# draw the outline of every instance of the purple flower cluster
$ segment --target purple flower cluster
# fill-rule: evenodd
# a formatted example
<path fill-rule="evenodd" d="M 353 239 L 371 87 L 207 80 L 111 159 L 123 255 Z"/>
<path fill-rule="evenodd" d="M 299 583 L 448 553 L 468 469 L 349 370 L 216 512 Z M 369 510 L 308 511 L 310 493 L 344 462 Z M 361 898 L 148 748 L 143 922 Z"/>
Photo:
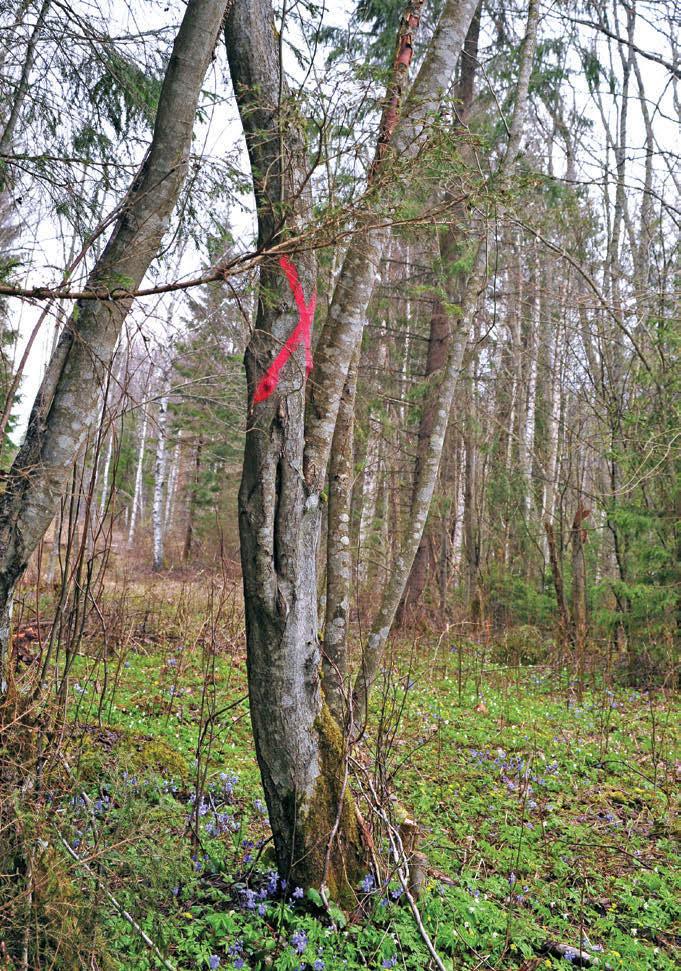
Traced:
<path fill-rule="evenodd" d="M 373 891 L 376 887 L 376 883 L 374 875 L 369 872 L 363 879 L 360 884 L 361 891 L 368 894 Z"/>
<path fill-rule="evenodd" d="M 302 955 L 306 948 L 308 941 L 307 936 L 304 931 L 296 931 L 292 936 L 290 940 L 291 945 L 297 953 Z"/>

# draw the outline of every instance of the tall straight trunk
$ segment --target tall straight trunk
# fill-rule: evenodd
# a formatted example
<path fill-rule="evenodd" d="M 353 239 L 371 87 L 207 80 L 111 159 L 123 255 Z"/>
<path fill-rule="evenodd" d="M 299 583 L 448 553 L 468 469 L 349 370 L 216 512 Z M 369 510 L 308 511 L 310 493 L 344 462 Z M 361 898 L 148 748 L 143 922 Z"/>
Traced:
<path fill-rule="evenodd" d="M 573 522 L 571 530 L 572 564 L 572 622 L 574 634 L 575 657 L 576 667 L 580 680 L 584 673 L 586 643 L 588 630 L 586 576 L 586 567 L 584 550 L 587 534 L 583 524 L 591 512 L 582 505 L 580 500 Z"/>
<path fill-rule="evenodd" d="M 348 722 L 347 659 L 347 636 L 349 623 L 352 579 L 352 553 L 350 536 L 354 443 L 354 406 L 360 348 L 358 347 L 350 369 L 339 408 L 330 460 L 327 538 L 327 584 L 326 611 L 322 655 L 322 673 L 324 697 L 337 722 L 343 726 Z"/>
<path fill-rule="evenodd" d="M 164 395 L 160 398 L 157 426 L 157 442 L 154 471 L 154 488 L 152 510 L 153 558 L 153 571 L 159 571 L 163 569 L 164 561 L 164 532 L 163 509 L 164 490 L 166 481 L 167 454 L 166 441 L 166 427 L 168 403 L 168 397 Z"/>
<path fill-rule="evenodd" d="M 545 520 L 544 527 L 547 539 L 547 546 L 557 604 L 559 620 L 559 639 L 563 647 L 571 637 L 571 623 L 564 588 L 563 577 L 556 543 L 554 527 L 550 520 Z"/>
<path fill-rule="evenodd" d="M 132 297 L 118 300 L 79 300 L 68 326 L 63 331 L 32 408 L 26 436 L 9 472 L 6 490 L 0 499 L 0 618 L 5 615 L 16 584 L 53 517 L 75 457 L 79 457 L 96 417 L 99 398 Z M 142 166 L 134 180 L 109 240 L 88 278 L 87 289 L 122 287 L 126 292 L 138 288 L 165 233 L 186 174 L 197 102 L 225 11 L 226 0 L 189 0 L 173 49 L 161 91 L 151 146 Z M 4 636 L 0 640 L 0 664 L 4 664 L 8 645 Z M 9 628 L 6 619 L 0 622 L 3 632 Z"/>
<path fill-rule="evenodd" d="M 175 509 L 175 497 L 179 473 L 181 445 L 181 432 L 179 432 L 177 440 L 174 447 L 170 467 L 166 492 L 166 499 L 164 513 L 164 532 L 167 534 L 172 531 L 173 523 L 173 516 Z"/>
<path fill-rule="evenodd" d="M 528 324 L 527 349 L 528 365 L 526 406 L 525 411 L 525 425 L 523 437 L 523 495 L 525 516 L 529 518 L 533 505 L 533 476 L 536 406 L 538 371 L 538 350 L 541 313 L 540 280 L 540 268 L 537 241 L 535 241 L 533 294 L 532 299 L 532 308 Z"/>
<path fill-rule="evenodd" d="M 485 288 L 487 277 L 486 248 L 480 240 L 469 276 L 462 288 L 461 312 L 453 333 L 446 365 L 431 386 L 430 391 L 436 402 L 434 423 L 427 445 L 417 465 L 409 525 L 401 542 L 398 556 L 392 566 L 390 576 L 363 652 L 361 664 L 353 688 L 353 713 L 360 728 L 365 723 L 369 693 L 377 675 L 384 650 L 425 526 L 435 486 L 450 413 L 468 339 L 475 318 L 479 296 Z M 503 180 L 514 164 L 520 147 L 529 91 L 529 84 L 536 44 L 539 9 L 538 0 L 530 0 L 525 37 L 521 46 L 519 76 L 516 92 L 516 99 L 505 155 L 497 169 L 496 176 Z"/>
<path fill-rule="evenodd" d="M 127 542 L 130 547 L 134 540 L 137 521 L 142 506 L 143 484 L 143 471 L 146 441 L 148 425 L 148 415 L 147 408 L 144 407 L 141 426 L 134 487 Z"/>
<path fill-rule="evenodd" d="M 381 459 L 381 432 L 378 420 L 369 413 L 367 442 L 362 481 L 362 495 L 358 539 L 358 558 L 357 571 L 360 582 L 364 583 L 369 575 L 369 554 L 371 543 L 371 536 L 374 526 L 377 506 Z"/>
<path fill-rule="evenodd" d="M 468 426 L 465 438 L 464 494 L 464 515 L 463 522 L 464 546 L 466 561 L 466 602 L 472 624 L 476 626 L 481 622 L 482 608 L 480 585 L 480 525 L 478 511 L 478 450 L 473 431 L 476 419 L 476 398 L 474 386 L 471 379 L 471 392 L 468 416 Z"/>
<path fill-rule="evenodd" d="M 548 337 L 549 345 L 549 378 L 548 401 L 546 459 L 544 467 L 544 484 L 542 498 L 542 523 L 552 523 L 554 517 L 557 486 L 558 454 L 560 424 L 562 408 L 562 396 L 563 386 L 561 334 L 563 333 L 562 320 L 559 320 Z M 542 547 L 545 561 L 549 553 L 548 543 L 549 537 L 545 529 Z M 562 289 L 563 296 L 567 294 L 567 286 Z M 559 307 L 564 307 L 564 300 L 560 300 Z"/>
<path fill-rule="evenodd" d="M 194 467 L 192 481 L 187 494 L 186 516 L 185 535 L 183 547 L 183 560 L 185 563 L 189 561 L 192 552 L 194 533 L 194 518 L 198 497 L 201 469 L 203 442 L 203 438 L 199 436 L 196 446 L 194 458 Z"/>

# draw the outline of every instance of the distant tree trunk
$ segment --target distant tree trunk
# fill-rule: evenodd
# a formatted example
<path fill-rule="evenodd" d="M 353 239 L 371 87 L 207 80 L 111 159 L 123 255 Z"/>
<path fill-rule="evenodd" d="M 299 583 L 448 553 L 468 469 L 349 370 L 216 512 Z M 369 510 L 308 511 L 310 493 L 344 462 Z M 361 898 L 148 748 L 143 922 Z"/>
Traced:
<path fill-rule="evenodd" d="M 525 517 L 529 520 L 533 506 L 533 472 L 535 433 L 536 403 L 538 371 L 538 351 L 541 315 L 541 297 L 540 268 L 537 244 L 535 240 L 532 306 L 528 327 L 527 352 L 528 363 L 527 392 L 523 441 L 523 451 L 524 505 Z"/>
<path fill-rule="evenodd" d="M 563 648 L 571 638 L 571 628 L 570 617 L 564 590 L 563 578 L 556 543 L 553 524 L 547 519 L 544 524 L 553 581 L 559 617 L 559 639 Z"/>
<path fill-rule="evenodd" d="M 586 646 L 588 630 L 586 577 L 586 567 L 584 549 L 587 537 L 587 533 L 583 524 L 590 514 L 590 510 L 586 509 L 580 501 L 573 521 L 571 532 L 572 562 L 572 617 L 574 634 L 575 658 L 577 672 L 581 682 L 584 673 Z"/>
<path fill-rule="evenodd" d="M 464 495 L 463 536 L 466 561 L 466 602 L 472 625 L 477 628 L 482 620 L 482 599 L 480 585 L 480 547 L 481 539 L 478 512 L 478 454 L 477 445 L 472 431 L 469 427 L 465 437 Z M 474 419 L 471 413 L 471 424 Z"/>
<path fill-rule="evenodd" d="M 478 46 L 481 8 L 481 4 L 472 19 L 463 47 L 457 95 L 457 109 L 456 130 L 461 131 L 468 121 L 473 102 L 475 78 L 478 64 Z M 444 369 L 447 362 L 451 335 L 451 319 L 441 299 L 436 296 L 432 310 L 425 371 L 426 381 Z M 396 624 L 402 624 L 410 607 L 420 602 L 427 583 L 431 559 L 430 551 L 431 533 L 427 523 L 422 537 L 396 617 Z M 462 235 L 462 225 L 465 221 L 465 208 L 460 204 L 451 217 L 452 223 L 442 235 L 440 246 L 440 260 L 446 280 L 448 291 L 455 292 L 460 283 L 459 274 L 452 268 L 461 251 Z M 439 400 L 430 394 L 425 399 L 419 429 L 417 448 L 417 462 L 424 462 L 435 420 Z"/>
<path fill-rule="evenodd" d="M 166 441 L 166 426 L 168 403 L 168 399 L 165 395 L 160 398 L 157 426 L 157 442 L 154 472 L 154 488 L 152 510 L 153 556 L 153 570 L 157 572 L 163 570 L 164 560 L 164 533 L 163 510 L 164 489 L 166 481 L 167 454 Z"/>
<path fill-rule="evenodd" d="M 128 547 L 132 545 L 134 539 L 138 516 L 142 505 L 143 485 L 143 471 L 146 440 L 148 424 L 148 415 L 146 406 L 143 411 L 136 468 L 135 481 L 128 533 Z"/>
<path fill-rule="evenodd" d="M 100 520 L 104 517 L 109 496 L 109 478 L 112 459 L 115 434 L 112 426 L 109 431 L 107 448 L 101 482 L 100 505 L 99 510 Z"/>
<path fill-rule="evenodd" d="M 399 553 L 391 567 L 390 576 L 364 648 L 360 667 L 353 688 L 353 712 L 359 729 L 365 724 L 369 693 L 378 673 L 383 653 L 425 526 L 435 486 L 450 413 L 461 370 L 465 349 L 475 321 L 479 296 L 485 288 L 487 278 L 486 249 L 482 240 L 478 240 L 471 270 L 462 288 L 464 296 L 449 351 L 447 363 L 429 390 L 437 402 L 433 427 L 427 446 L 416 465 L 415 473 L 414 500 L 411 505 L 408 526 L 399 546 Z M 521 46 L 519 77 L 506 153 L 497 170 L 498 177 L 506 175 L 516 160 L 521 140 L 528 98 L 530 76 L 534 60 L 539 12 L 539 0 L 530 0 L 525 37 Z"/>
<path fill-rule="evenodd" d="M 558 321 L 552 329 L 552 334 L 548 335 L 549 343 L 548 415 L 547 420 L 546 459 L 544 469 L 544 483 L 542 499 L 542 522 L 552 523 L 555 510 L 557 480 L 559 435 L 562 406 L 561 398 L 563 385 L 561 343 L 562 321 Z M 548 544 L 548 532 L 544 531 L 546 539 L 542 545 L 545 561 L 549 553 Z M 564 305 L 561 299 L 560 306 Z"/>
<path fill-rule="evenodd" d="M 196 446 L 194 460 L 194 466 L 192 480 L 191 484 L 188 490 L 186 512 L 186 521 L 185 536 L 183 548 L 183 560 L 186 564 L 191 556 L 193 544 L 194 526 L 194 518 L 195 510 L 198 498 L 202 459 L 203 439 L 199 436 Z"/>
<path fill-rule="evenodd" d="M 0 665 L 5 666 L 7 653 L 8 609 L 16 583 L 25 571 L 29 559 L 50 524 L 75 459 L 80 455 L 96 417 L 101 388 L 132 300 L 127 297 L 117 300 L 80 300 L 69 324 L 64 328 L 34 403 L 25 438 L 9 472 L 6 490 L 0 499 Z M 105 249 L 92 270 L 87 285 L 89 289 L 122 287 L 126 292 L 137 289 L 158 250 L 185 177 L 198 98 L 225 11 L 226 0 L 189 0 L 161 89 L 152 142 L 142 166 L 134 180 Z"/>
<path fill-rule="evenodd" d="M 425 374 L 428 379 L 443 369 L 447 361 L 451 332 L 450 319 L 440 300 L 436 299 L 431 319 Z M 427 583 L 430 563 L 429 532 L 426 528 L 420 542 L 403 596 L 396 617 L 398 625 L 402 623 L 410 607 L 420 602 Z M 417 449 L 417 461 L 423 461 L 436 417 L 437 399 L 432 395 L 425 398 L 418 436 Z M 412 494 L 412 504 L 416 498 Z"/>
<path fill-rule="evenodd" d="M 27 44 L 25 57 L 18 83 L 16 87 L 13 101 L 4 127 L 0 139 L 0 159 L 11 155 L 17 123 L 18 123 L 23 105 L 31 86 L 30 75 L 34 64 L 37 45 L 52 0 L 43 0 L 35 25 Z M 0 169 L 0 192 L 5 188 L 5 164 Z"/>
<path fill-rule="evenodd" d="M 181 431 L 174 446 L 166 492 L 166 499 L 164 513 L 164 531 L 167 536 L 172 531 L 173 525 L 173 515 L 175 508 L 175 496 L 179 472 L 181 444 L 180 440 L 181 436 Z"/>

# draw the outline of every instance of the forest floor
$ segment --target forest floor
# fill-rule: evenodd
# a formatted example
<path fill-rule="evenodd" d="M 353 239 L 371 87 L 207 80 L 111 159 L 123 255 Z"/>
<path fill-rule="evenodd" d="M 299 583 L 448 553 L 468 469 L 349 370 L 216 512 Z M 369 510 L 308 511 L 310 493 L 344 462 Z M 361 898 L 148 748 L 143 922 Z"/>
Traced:
<path fill-rule="evenodd" d="M 107 895 L 128 911 L 174 968 L 374 969 L 430 967 L 427 951 L 396 879 L 378 887 L 370 874 L 357 890 L 361 914 L 350 920 L 333 908 L 332 918 L 296 887 L 281 888 L 272 869 L 271 844 L 248 718 L 244 645 L 237 590 L 225 598 L 205 577 L 183 582 L 161 577 L 108 591 L 108 624 L 124 647 L 103 659 L 101 635 L 84 641 L 70 678 L 68 726 L 61 747 L 61 766 L 34 807 L 37 824 L 53 848 L 42 864 L 55 878 L 44 883 L 46 917 L 40 931 L 45 950 L 70 928 L 77 938 L 78 963 L 68 964 L 73 941 L 58 942 L 55 967 L 81 967 L 85 950 L 97 954 L 96 968 L 135 971 L 164 966 Z M 388 783 L 397 801 L 423 827 L 423 845 L 431 871 L 419 905 L 423 921 L 446 968 L 566 968 L 567 960 L 545 952 L 550 941 L 577 949 L 581 940 L 594 966 L 629 971 L 677 968 L 681 893 L 674 812 L 678 698 L 592 683 L 580 693 L 548 668 L 492 665 L 475 646 L 424 634 L 396 644 L 390 669 L 374 700 L 381 713 L 368 730 L 364 763 L 378 763 L 377 783 Z"/>

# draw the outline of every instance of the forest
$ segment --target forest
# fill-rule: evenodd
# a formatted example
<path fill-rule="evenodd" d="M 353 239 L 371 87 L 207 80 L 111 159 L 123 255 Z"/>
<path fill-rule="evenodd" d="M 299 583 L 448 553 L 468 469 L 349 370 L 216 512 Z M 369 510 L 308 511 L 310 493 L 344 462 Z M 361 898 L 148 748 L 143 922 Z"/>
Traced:
<path fill-rule="evenodd" d="M 519 971 L 581 967 L 618 971 L 674 971 L 681 959 L 679 664 L 681 637 L 681 4 L 675 0 L 6 0 L 0 4 L 0 971 L 187 971 L 191 969 Z"/>

